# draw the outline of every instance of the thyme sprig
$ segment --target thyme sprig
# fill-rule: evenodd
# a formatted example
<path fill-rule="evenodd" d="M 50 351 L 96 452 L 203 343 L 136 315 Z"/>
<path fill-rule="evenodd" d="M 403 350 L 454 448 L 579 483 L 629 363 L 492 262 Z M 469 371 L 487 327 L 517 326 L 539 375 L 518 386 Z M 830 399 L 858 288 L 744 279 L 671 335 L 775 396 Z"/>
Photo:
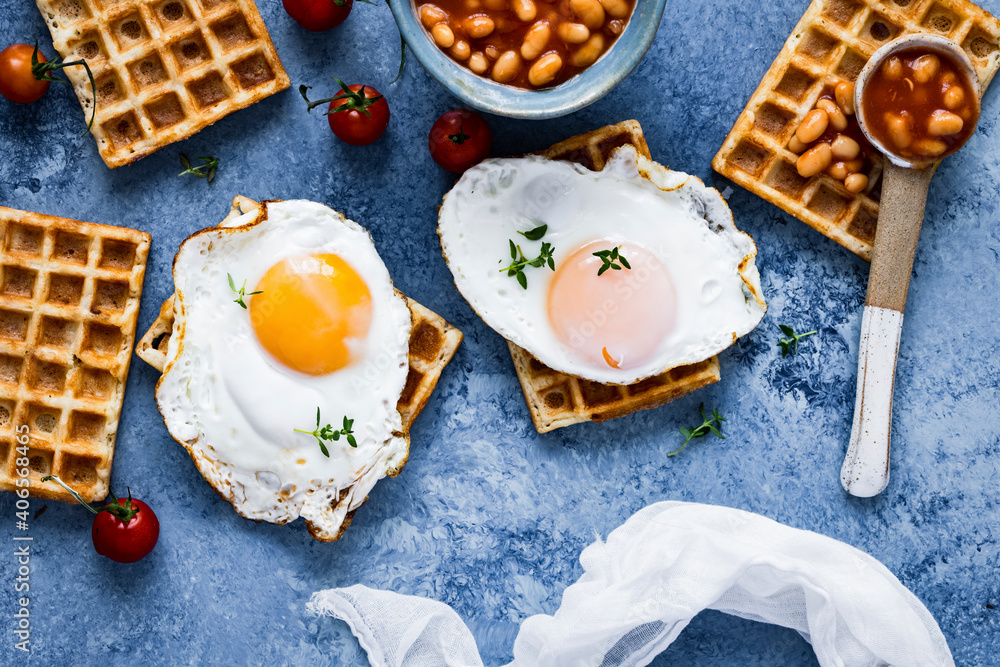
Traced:
<path fill-rule="evenodd" d="M 321 419 L 320 408 L 317 406 L 317 412 L 316 429 L 312 431 L 308 431 L 299 429 L 294 429 L 295 432 L 304 433 L 315 437 L 324 456 L 330 457 L 329 451 L 324 441 L 339 441 L 341 436 L 345 436 L 348 443 L 352 448 L 357 448 L 357 443 L 353 430 L 354 419 L 343 418 L 342 428 L 335 431 L 331 424 L 327 424 L 321 427 Z"/>
<path fill-rule="evenodd" d="M 506 272 L 509 277 L 514 277 L 523 289 L 527 289 L 527 279 L 524 273 L 525 267 L 539 268 L 548 265 L 551 270 L 555 271 L 553 256 L 554 248 L 548 242 L 543 242 L 538 256 L 529 260 L 524 254 L 519 245 L 510 240 L 510 254 L 513 261 L 509 266 L 502 268 L 500 272 Z"/>
<path fill-rule="evenodd" d="M 815 330 L 800 334 L 795 334 L 794 329 L 786 325 L 779 325 L 779 329 L 784 333 L 786 337 L 780 338 L 778 342 L 778 346 L 782 351 L 782 356 L 785 357 L 791 354 L 796 354 L 798 349 L 798 343 L 800 339 L 818 333 Z"/>
<path fill-rule="evenodd" d="M 619 270 L 623 268 L 631 270 L 631 267 L 624 255 L 620 254 L 621 245 L 611 249 L 591 253 L 595 256 L 599 257 L 603 263 L 598 272 L 598 276 L 603 275 L 608 269 Z"/>
<path fill-rule="evenodd" d="M 236 299 L 232 302 L 239 304 L 244 309 L 248 309 L 244 299 L 246 296 L 250 296 L 263 293 L 259 290 L 247 293 L 246 290 L 246 280 L 244 280 L 242 286 L 238 289 L 236 288 L 235 283 L 230 273 L 227 274 L 229 285 L 232 291 L 238 295 Z"/>
<path fill-rule="evenodd" d="M 185 154 L 181 153 L 179 156 L 180 162 L 186 170 L 177 175 L 181 176 L 189 174 L 199 178 L 206 178 L 209 184 L 214 180 L 219 164 L 219 159 L 210 156 L 198 157 L 204 163 L 193 167 Z"/>
<path fill-rule="evenodd" d="M 699 408 L 703 422 L 701 425 L 693 429 L 686 427 L 681 427 L 679 431 L 685 438 L 684 443 L 676 450 L 668 454 L 668 456 L 674 456 L 686 447 L 692 439 L 704 437 L 710 433 L 714 434 L 721 439 L 725 439 L 725 436 L 720 432 L 721 422 L 727 421 L 720 414 L 717 409 L 713 409 L 711 418 L 706 417 L 703 403 Z"/>

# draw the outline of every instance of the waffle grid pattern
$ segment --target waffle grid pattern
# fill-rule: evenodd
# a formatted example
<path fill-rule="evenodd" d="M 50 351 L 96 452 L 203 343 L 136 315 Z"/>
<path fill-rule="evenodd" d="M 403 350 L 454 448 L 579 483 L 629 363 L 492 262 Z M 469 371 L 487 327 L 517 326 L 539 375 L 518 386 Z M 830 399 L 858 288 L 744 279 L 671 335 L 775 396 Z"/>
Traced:
<path fill-rule="evenodd" d="M 408 360 L 409 370 L 405 385 L 396 407 L 401 416 L 403 434 L 408 440 L 410 429 L 432 393 L 443 371 L 462 342 L 463 336 L 461 332 L 438 315 L 403 294 L 411 313 L 411 329 Z M 166 365 L 166 355 L 174 321 L 173 295 L 162 304 L 158 318 L 142 337 L 135 349 L 139 357 L 162 373 Z M 306 521 L 310 535 L 318 541 L 326 542 L 339 540 L 349 526 L 357 509 L 348 512 L 336 534 L 325 533 L 319 526 Z M 238 196 L 233 200 L 232 211 L 220 225 L 225 226 L 237 217 L 252 211 L 263 213 L 260 205 L 247 198 Z M 198 467 L 215 465 L 212 461 L 195 456 L 194 452 L 188 450 Z M 334 505 L 334 511 L 341 503 L 349 502 L 349 489 L 343 489 L 338 500 Z M 403 465 L 386 473 L 391 477 L 399 475 Z"/>
<path fill-rule="evenodd" d="M 843 80 L 853 83 L 870 56 L 885 43 L 905 34 L 928 32 L 946 36 L 963 46 L 975 65 L 985 91 L 1000 66 L 1000 21 L 968 0 L 813 0 L 736 122 L 712 164 L 716 171 L 774 204 L 866 260 L 871 259 L 881 188 L 882 163 L 877 160 L 869 172 L 869 186 L 859 194 L 848 193 L 842 182 L 822 173 L 806 180 L 796 170 L 797 155 L 788 149 L 788 143 L 803 118 L 815 105 L 821 94 Z"/>
<path fill-rule="evenodd" d="M 597 383 L 556 371 L 544 365 L 524 349 L 508 341 L 508 345 L 534 426 L 541 433 L 578 423 L 589 421 L 598 422 L 657 407 L 697 389 L 716 382 L 721 378 L 718 358 L 714 357 L 696 364 L 681 367 L 627 386 Z M 625 145 L 632 145 L 645 157 L 652 159 L 638 121 L 629 120 L 568 139 L 539 153 L 547 158 L 576 162 L 596 171 L 600 171 L 614 150 Z"/>
<path fill-rule="evenodd" d="M 289 81 L 253 0 L 36 0 L 50 30 L 56 50 L 67 61 L 85 59 L 91 67 L 97 86 L 97 112 L 93 130 L 102 159 L 112 168 L 131 163 L 168 144 L 190 136 L 232 112 L 288 87 Z M 83 67 L 65 69 L 89 121 L 94 95 Z"/>
<path fill-rule="evenodd" d="M 73 502 L 73 498 L 54 482 L 41 483 L 41 476 L 56 474 L 88 501 L 102 500 L 107 494 L 118 422 L 131 355 L 150 238 L 148 234 L 129 229 L 86 223 L 0 207 L 0 432 L 0 489 L 14 490 L 18 455 L 15 445 L 19 427 L 28 426 L 30 495 Z"/>

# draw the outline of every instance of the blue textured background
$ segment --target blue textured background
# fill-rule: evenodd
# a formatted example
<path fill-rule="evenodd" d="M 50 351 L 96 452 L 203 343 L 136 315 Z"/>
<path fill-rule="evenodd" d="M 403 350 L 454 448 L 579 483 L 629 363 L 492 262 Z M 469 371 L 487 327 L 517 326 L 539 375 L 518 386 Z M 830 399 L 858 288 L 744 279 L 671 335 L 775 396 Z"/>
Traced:
<path fill-rule="evenodd" d="M 758 329 L 722 355 L 723 382 L 660 409 L 599 425 L 579 425 L 540 437 L 532 429 L 505 344 L 472 313 L 453 287 L 435 236 L 435 207 L 453 179 L 429 159 L 425 139 L 435 117 L 456 104 L 412 61 L 400 83 L 390 86 L 398 60 L 398 38 L 387 7 L 357 6 L 345 26 L 317 36 L 300 29 L 273 0 L 259 4 L 294 86 L 128 168 L 106 170 L 90 136 L 80 138 L 81 112 L 68 87 L 55 85 L 40 103 L 24 107 L 0 101 L 0 204 L 18 208 L 143 229 L 154 234 L 138 331 L 146 330 L 172 287 L 169 264 L 180 242 L 191 232 L 218 223 L 237 192 L 255 198 L 306 198 L 328 203 L 369 228 L 398 287 L 463 329 L 465 341 L 413 431 L 410 462 L 400 477 L 380 482 L 340 543 L 316 544 L 299 521 L 284 528 L 242 520 L 202 480 L 185 452 L 167 434 L 152 397 L 157 373 L 134 359 L 117 445 L 112 487 L 150 501 L 162 523 L 160 542 L 149 558 L 125 567 L 95 555 L 90 544 L 90 516 L 78 507 L 50 502 L 46 513 L 32 523 L 32 659 L 39 664 L 64 663 L 86 651 L 122 665 L 158 656 L 162 662 L 365 664 L 364 654 L 343 624 L 303 613 L 311 592 L 356 583 L 433 597 L 453 605 L 474 630 L 488 665 L 507 661 L 520 620 L 558 607 L 563 589 L 580 575 L 580 549 L 650 502 L 673 498 L 738 507 L 845 541 L 876 556 L 929 606 L 961 665 L 996 665 L 1000 637 L 998 558 L 1000 495 L 1000 358 L 996 352 L 1000 250 L 1000 93 L 988 91 L 978 132 L 960 154 L 948 159 L 934 180 L 915 268 L 899 358 L 890 487 L 872 501 L 849 498 L 839 486 L 839 471 L 851 425 L 861 311 L 868 268 L 863 261 L 739 187 L 729 199 L 739 226 L 754 236 L 769 312 Z M 491 118 L 498 155 L 537 149 L 576 133 L 630 117 L 642 122 L 654 159 L 725 189 L 729 182 L 710 171 L 710 159 L 806 5 L 805 0 L 748 1 L 669 2 L 656 41 L 640 68 L 608 98 L 567 118 L 535 123 Z M 794 632 L 706 612 L 654 664 L 716 665 L 816 664 L 810 647 Z M 355 149 L 335 141 L 322 115 L 308 115 L 294 87 L 304 82 L 332 95 L 330 76 L 376 85 L 388 98 L 393 113 L 387 134 L 373 146 Z M 2 41 L 51 42 L 33 2 L 18 0 L 0 6 Z M 673 459 L 678 427 L 692 424 L 701 401 L 725 414 L 727 440 L 702 439 Z M 3 661 L 12 657 L 13 559 L 10 546 L 0 548 Z M 222 158 L 216 183 L 178 177 L 178 152 Z M 780 358 L 778 322 L 821 332 L 804 342 L 797 357 Z M 1 494 L 0 534 L 13 534 L 13 495 Z M 1000 14 L 1000 0 L 983 0 L 984 7 Z"/>

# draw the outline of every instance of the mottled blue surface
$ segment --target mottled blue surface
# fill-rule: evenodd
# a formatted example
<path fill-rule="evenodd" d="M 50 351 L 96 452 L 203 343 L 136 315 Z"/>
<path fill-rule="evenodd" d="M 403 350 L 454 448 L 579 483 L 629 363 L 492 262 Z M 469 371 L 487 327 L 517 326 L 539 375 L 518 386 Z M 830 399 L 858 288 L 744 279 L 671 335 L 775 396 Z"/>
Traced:
<path fill-rule="evenodd" d="M 935 614 L 960 665 L 995 665 L 1000 648 L 998 557 L 1000 489 L 1000 357 L 996 352 L 1000 267 L 1000 93 L 988 92 L 979 130 L 965 149 L 944 164 L 934 181 L 910 293 L 898 368 L 890 487 L 875 500 L 850 499 L 839 486 L 839 471 L 850 430 L 860 318 L 868 267 L 863 261 L 739 187 L 729 197 L 738 225 L 755 236 L 769 313 L 757 330 L 722 355 L 723 382 L 667 406 L 601 425 L 581 425 L 539 437 L 530 423 L 505 345 L 458 297 L 435 236 L 435 206 L 451 182 L 425 151 L 429 126 L 453 101 L 413 62 L 393 86 L 399 43 L 386 6 L 357 5 L 347 25 L 318 36 L 298 28 L 273 0 L 260 6 L 292 81 L 332 92 L 327 75 L 374 84 L 388 96 L 393 115 L 387 134 L 371 148 L 351 148 L 334 140 L 323 117 L 309 114 L 291 89 L 131 166 L 109 172 L 100 161 L 92 137 L 79 138 L 82 114 L 68 87 L 54 85 L 43 102 L 22 108 L 0 100 L 0 204 L 143 229 L 154 234 L 138 329 L 146 329 L 172 288 L 169 263 L 184 236 L 220 221 L 234 193 L 259 198 L 306 198 L 326 202 L 368 227 L 398 287 L 463 329 L 466 340 L 413 431 L 410 463 L 398 478 L 381 481 L 340 543 L 316 544 L 300 522 L 284 528 L 242 520 L 203 481 L 185 452 L 167 434 L 152 398 L 157 373 L 135 358 L 118 439 L 113 485 L 150 501 L 161 519 L 161 541 L 149 559 L 124 567 L 95 555 L 90 545 L 90 516 L 80 508 L 52 502 L 32 526 L 32 661 L 63 665 L 87 652 L 116 664 L 143 662 L 366 664 L 363 654 L 343 623 L 304 615 L 304 603 L 317 589 L 359 583 L 444 600 L 470 622 L 489 664 L 508 661 L 518 624 L 529 615 L 556 610 L 563 590 L 582 573 L 576 558 L 583 547 L 652 501 L 675 499 L 735 506 L 845 541 L 881 559 Z M 568 118 L 533 123 L 491 118 L 499 154 L 521 153 L 607 123 L 635 117 L 642 123 L 654 158 L 724 189 L 729 183 L 711 172 L 709 161 L 806 5 L 805 0 L 670 2 L 651 52 L 614 95 Z M 710 613 L 700 616 L 654 665 L 815 665 L 809 645 L 790 631 Z M 50 41 L 33 2 L 18 0 L 0 6 L 2 41 Z M 678 427 L 692 424 L 701 401 L 725 414 L 727 440 L 700 440 L 673 459 Z M 11 542 L 0 549 L 2 660 L 11 661 Z M 192 155 L 216 154 L 223 163 L 215 184 L 177 176 L 179 150 Z M 778 322 L 821 332 L 804 342 L 797 357 L 782 359 L 776 347 Z M 13 496 L 2 494 L 0 536 L 13 534 Z M 986 8 L 1000 14 L 1000 0 L 982 0 Z"/>

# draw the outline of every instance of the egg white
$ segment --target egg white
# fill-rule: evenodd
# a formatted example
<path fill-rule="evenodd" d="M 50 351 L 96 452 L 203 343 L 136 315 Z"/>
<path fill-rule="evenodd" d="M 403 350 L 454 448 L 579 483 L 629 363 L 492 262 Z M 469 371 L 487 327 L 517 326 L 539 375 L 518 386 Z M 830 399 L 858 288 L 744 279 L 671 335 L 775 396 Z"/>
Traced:
<path fill-rule="evenodd" d="M 170 434 L 187 447 L 210 483 L 245 517 L 280 524 L 302 516 L 327 534 L 336 534 L 347 513 L 360 505 L 377 480 L 406 463 L 408 445 L 396 406 L 407 378 L 410 314 L 403 298 L 396 291 L 367 231 L 326 206 L 308 201 L 267 202 L 263 216 L 245 215 L 230 222 L 226 228 L 213 228 L 197 233 L 183 243 L 173 264 L 176 293 L 174 326 L 167 353 L 167 364 L 155 395 Z M 226 274 L 250 293 L 270 267 L 289 257 L 329 253 L 340 255 L 360 276 L 371 293 L 373 314 L 369 334 L 356 351 L 361 359 L 329 375 L 311 376 L 286 368 L 260 345 L 250 323 L 250 312 L 237 305 Z M 323 456 L 315 437 L 294 431 L 315 429 L 317 406 L 323 421 L 339 429 L 345 416 L 352 419 L 358 448 L 351 448 L 345 438 L 325 444 L 331 456 Z"/>
<path fill-rule="evenodd" d="M 487 160 L 468 170 L 445 197 L 440 210 L 438 229 L 444 255 L 460 292 L 489 326 L 551 368 L 601 383 L 630 384 L 676 367 L 702 361 L 725 349 L 759 323 L 766 311 L 755 263 L 756 247 L 750 237 L 736 229 L 732 215 L 720 194 L 694 177 L 670 170 L 637 154 L 633 147 L 627 146 L 618 149 L 600 173 L 573 163 L 549 160 L 539 156 Z M 586 243 L 609 238 L 609 245 L 630 241 L 646 248 L 669 270 L 677 292 L 677 324 L 650 361 L 629 369 L 603 368 L 582 361 L 572 349 L 558 340 L 548 318 L 547 299 L 554 273 L 547 268 L 526 267 L 527 290 L 500 269 L 510 264 L 509 239 L 523 246 L 526 257 L 536 257 L 542 240 L 553 245 L 555 266 Z M 534 243 L 517 234 L 547 224 L 546 236 Z M 607 313 L 595 312 L 593 317 L 613 317 L 615 304 L 607 304 Z"/>

